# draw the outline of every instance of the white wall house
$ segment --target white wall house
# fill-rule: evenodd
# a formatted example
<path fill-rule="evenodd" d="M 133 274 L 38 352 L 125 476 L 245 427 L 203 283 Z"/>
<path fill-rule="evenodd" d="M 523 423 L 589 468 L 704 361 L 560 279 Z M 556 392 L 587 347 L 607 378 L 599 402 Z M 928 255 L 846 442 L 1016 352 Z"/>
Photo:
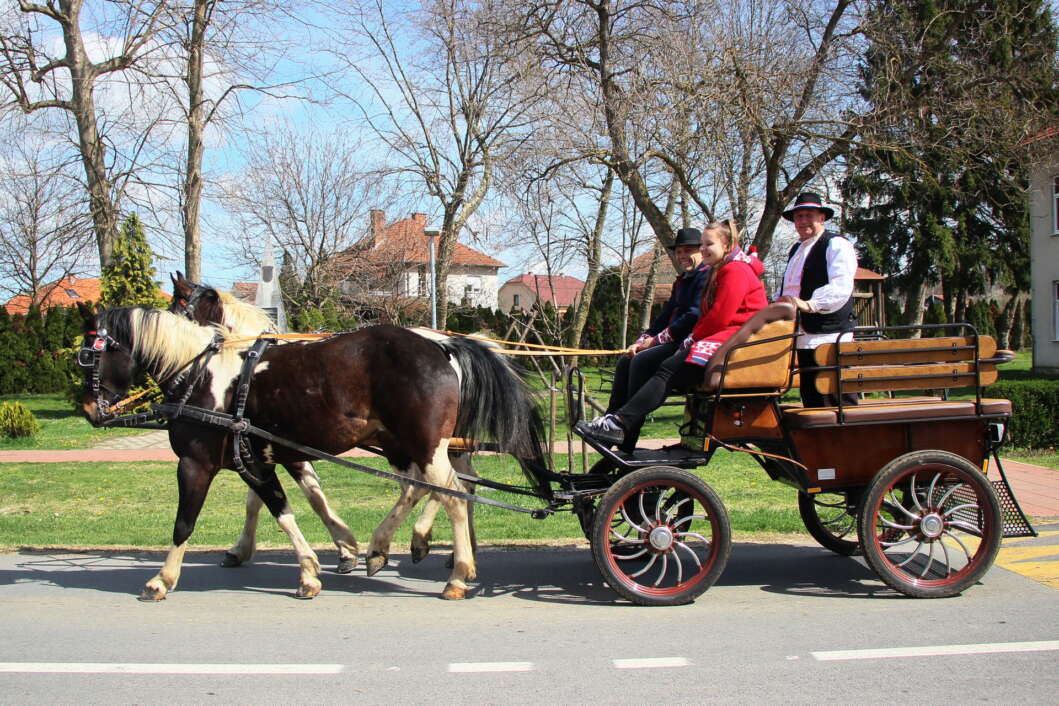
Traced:
<path fill-rule="evenodd" d="M 1037 155 L 1030 175 L 1031 275 L 1031 309 L 1033 333 L 1033 365 L 1036 372 L 1059 374 L 1059 125 L 1044 132 L 1032 141 L 1032 146 L 1037 148 Z"/>

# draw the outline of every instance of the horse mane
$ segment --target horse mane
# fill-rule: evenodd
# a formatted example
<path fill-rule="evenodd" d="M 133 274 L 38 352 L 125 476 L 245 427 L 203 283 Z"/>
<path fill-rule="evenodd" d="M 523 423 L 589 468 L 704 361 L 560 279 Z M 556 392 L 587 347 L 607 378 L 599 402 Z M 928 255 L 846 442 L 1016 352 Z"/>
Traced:
<path fill-rule="evenodd" d="M 275 324 L 264 310 L 235 298 L 231 293 L 218 291 L 218 295 L 223 307 L 223 324 L 236 334 L 243 336 L 257 335 L 262 333 L 275 331 Z"/>
<path fill-rule="evenodd" d="M 117 340 L 126 342 L 130 345 L 133 355 L 158 378 L 164 379 L 175 374 L 194 358 L 204 351 L 216 335 L 224 342 L 237 338 L 235 334 L 217 325 L 201 326 L 171 312 L 141 307 L 124 307 L 103 311 L 101 323 Z M 240 349 L 226 346 L 216 354 L 222 358 L 239 356 Z"/>

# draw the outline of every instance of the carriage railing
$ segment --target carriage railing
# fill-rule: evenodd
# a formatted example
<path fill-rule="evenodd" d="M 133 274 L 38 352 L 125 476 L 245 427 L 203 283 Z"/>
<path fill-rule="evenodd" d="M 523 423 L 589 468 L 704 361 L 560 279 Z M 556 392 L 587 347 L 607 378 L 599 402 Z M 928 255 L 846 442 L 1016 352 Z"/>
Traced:
<path fill-rule="evenodd" d="M 980 358 L 980 336 L 976 328 L 968 323 L 943 323 L 935 324 L 859 327 L 853 330 L 851 339 L 842 341 L 843 333 L 835 343 L 836 348 L 835 365 L 805 367 L 820 373 L 833 372 L 836 380 L 837 413 L 839 423 L 845 423 L 845 410 L 849 405 L 844 403 L 842 395 L 850 393 L 850 381 L 842 376 L 842 371 L 853 367 L 848 361 L 855 359 L 862 364 L 865 357 L 892 355 L 907 352 L 907 346 L 872 350 L 868 351 L 843 349 L 843 345 L 865 340 L 905 340 L 887 335 L 893 332 L 904 332 L 919 331 L 921 335 L 930 331 L 950 331 L 953 336 L 968 335 L 973 343 L 966 345 L 951 345 L 917 348 L 916 353 L 970 351 L 971 369 L 966 371 L 953 371 L 944 375 L 952 378 L 952 384 L 943 388 L 943 398 L 947 398 L 948 388 L 973 386 L 975 393 L 975 409 L 977 415 L 982 415 L 981 376 L 983 362 L 1004 362 L 1003 358 L 984 361 Z M 905 372 L 891 376 L 872 377 L 872 381 L 880 383 L 924 379 L 939 379 L 939 374 L 916 375 Z"/>

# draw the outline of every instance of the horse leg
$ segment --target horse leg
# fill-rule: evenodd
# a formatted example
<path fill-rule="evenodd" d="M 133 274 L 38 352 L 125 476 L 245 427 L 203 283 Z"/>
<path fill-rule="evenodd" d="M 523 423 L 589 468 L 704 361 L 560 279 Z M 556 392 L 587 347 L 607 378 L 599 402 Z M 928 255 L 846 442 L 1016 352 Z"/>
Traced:
<path fill-rule="evenodd" d="M 467 501 L 448 495 L 440 495 L 439 499 L 444 506 L 451 520 L 453 535 L 453 565 L 448 582 L 442 594 L 443 599 L 456 600 L 465 598 L 467 587 L 466 582 L 476 579 L 476 567 L 471 545 Z M 463 489 L 455 475 L 447 453 L 448 439 L 442 439 L 439 444 L 430 463 L 423 470 L 424 479 L 430 483 L 455 489 Z"/>
<path fill-rule="evenodd" d="M 298 462 L 284 465 L 288 472 L 297 483 L 312 507 L 330 533 L 339 553 L 339 561 L 335 572 L 341 574 L 352 573 L 357 564 L 359 548 L 356 540 L 349 528 L 330 507 L 320 485 L 318 476 L 310 462 Z"/>
<path fill-rule="evenodd" d="M 177 470 L 178 484 L 178 506 L 173 532 L 173 542 L 162 567 L 158 574 L 146 583 L 139 597 L 142 601 L 162 601 L 176 586 L 180 576 L 183 557 L 186 551 L 188 539 L 191 535 L 213 478 L 219 469 L 215 467 L 209 467 L 195 460 L 185 457 L 180 459 Z"/>
<path fill-rule="evenodd" d="M 372 576 L 388 564 L 388 555 L 393 535 L 414 506 L 428 491 L 422 488 L 407 484 L 402 484 L 401 492 L 395 505 L 373 533 L 371 541 L 369 545 L 366 563 L 368 576 Z M 406 471 L 395 470 L 404 473 L 414 471 L 414 464 Z"/>
<path fill-rule="evenodd" d="M 320 573 L 320 565 L 316 555 L 300 530 L 292 512 L 283 489 L 274 471 L 274 465 L 263 465 L 262 479 L 255 477 L 248 473 L 242 476 L 244 480 L 261 498 L 276 520 L 278 525 L 288 536 L 296 553 L 299 566 L 299 587 L 295 597 L 302 598 L 313 598 L 321 591 L 321 583 L 318 577 Z"/>
<path fill-rule="evenodd" d="M 428 554 L 432 528 L 438 510 L 443 506 L 437 496 L 432 494 L 413 528 L 411 547 L 411 553 L 413 562 L 421 561 Z M 467 453 L 449 454 L 450 463 L 456 471 L 465 475 L 478 476 L 471 463 L 471 454 Z M 477 549 L 473 518 L 474 503 L 468 505 L 468 517 L 472 550 L 475 554 Z M 451 569 L 455 563 L 451 553 L 446 562 L 446 567 Z M 464 486 L 468 492 L 473 492 L 473 488 Z"/>
<path fill-rule="evenodd" d="M 260 511 L 263 506 L 261 499 L 254 491 L 248 489 L 245 506 L 246 510 L 242 533 L 236 542 L 225 554 L 221 561 L 221 567 L 237 567 L 251 560 L 256 550 L 256 530 Z"/>

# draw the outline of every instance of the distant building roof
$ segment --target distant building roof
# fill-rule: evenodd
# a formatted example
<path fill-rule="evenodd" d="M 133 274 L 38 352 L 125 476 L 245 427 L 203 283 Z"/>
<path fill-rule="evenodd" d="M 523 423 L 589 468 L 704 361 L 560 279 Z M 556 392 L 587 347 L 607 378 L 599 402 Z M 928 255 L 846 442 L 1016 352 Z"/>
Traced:
<path fill-rule="evenodd" d="M 231 289 L 232 295 L 241 300 L 252 304 L 255 302 L 258 282 L 234 282 Z"/>
<path fill-rule="evenodd" d="M 1041 131 L 1041 132 L 1023 139 L 1020 143 L 1021 147 L 1027 145 L 1058 135 L 1059 135 L 1059 124 L 1055 124 Z"/>
<path fill-rule="evenodd" d="M 858 266 L 855 275 L 855 280 L 885 280 L 886 276 L 877 273 L 862 267 Z"/>
<path fill-rule="evenodd" d="M 47 291 L 40 304 L 42 310 L 57 306 L 68 307 L 73 306 L 80 302 L 98 302 L 101 298 L 101 284 L 99 278 L 79 278 L 71 276 L 58 281 L 46 284 L 42 289 Z M 10 315 L 27 313 L 32 302 L 31 296 L 24 294 L 20 294 L 12 298 L 5 304 L 5 308 Z M 159 294 L 167 300 L 171 299 L 171 295 L 159 289 Z"/>
<path fill-rule="evenodd" d="M 585 283 L 577 278 L 561 275 L 537 275 L 526 273 L 513 278 L 507 281 L 504 286 L 511 284 L 522 284 L 528 288 L 536 294 L 538 301 L 545 302 L 550 302 L 557 308 L 570 307 L 575 303 Z"/>
<path fill-rule="evenodd" d="M 339 263 L 344 258 L 349 260 L 351 264 L 358 259 L 365 259 L 375 263 L 420 265 L 429 263 L 429 242 L 426 236 L 426 215 L 415 212 L 409 217 L 385 226 L 385 211 L 373 210 L 370 215 L 370 234 L 354 247 L 339 255 Z M 457 241 L 450 264 L 471 266 L 504 267 L 504 263 Z"/>

